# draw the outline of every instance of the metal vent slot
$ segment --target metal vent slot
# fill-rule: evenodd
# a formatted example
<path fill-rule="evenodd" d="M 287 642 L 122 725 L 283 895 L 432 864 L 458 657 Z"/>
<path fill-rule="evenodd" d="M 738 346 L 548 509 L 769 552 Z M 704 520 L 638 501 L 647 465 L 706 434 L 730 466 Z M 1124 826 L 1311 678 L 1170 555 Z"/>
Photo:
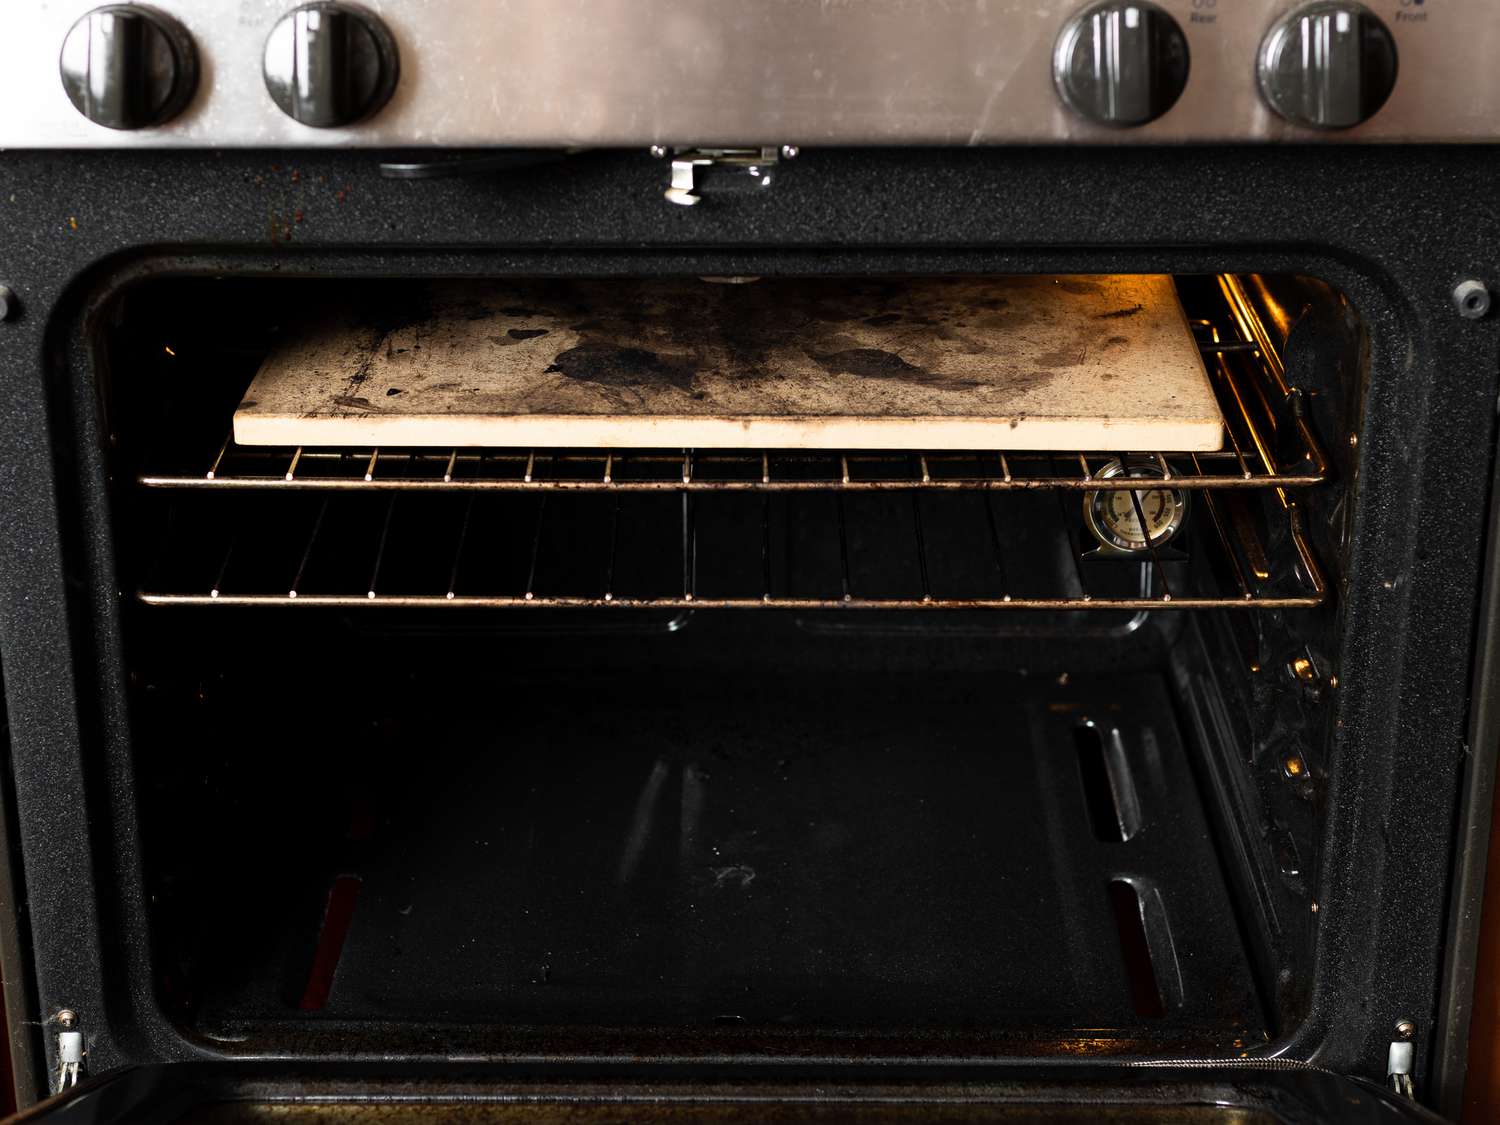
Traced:
<path fill-rule="evenodd" d="M 1146 917 L 1146 905 L 1133 883 L 1122 878 L 1109 882 L 1108 897 L 1117 930 L 1126 982 L 1132 1008 L 1138 1016 L 1148 1019 L 1161 1019 L 1167 1014 L 1167 1008 L 1155 966 Z"/>
<path fill-rule="evenodd" d="M 1139 799 L 1126 757 L 1123 741 L 1119 731 L 1112 729 L 1107 732 L 1091 721 L 1085 721 L 1076 728 L 1074 734 L 1081 776 L 1091 822 L 1096 838 L 1103 842 L 1126 842 L 1140 830 L 1141 814 Z"/>

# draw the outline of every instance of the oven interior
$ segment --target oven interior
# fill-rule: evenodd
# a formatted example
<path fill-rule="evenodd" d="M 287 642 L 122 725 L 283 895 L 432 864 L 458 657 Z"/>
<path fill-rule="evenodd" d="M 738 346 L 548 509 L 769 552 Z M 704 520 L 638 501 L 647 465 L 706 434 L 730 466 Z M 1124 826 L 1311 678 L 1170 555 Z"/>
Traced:
<path fill-rule="evenodd" d="M 1303 1018 L 1315 945 L 1321 811 L 1337 693 L 1339 614 L 1367 357 L 1361 321 L 1341 294 L 1310 278 L 1229 274 L 1175 279 L 1227 424 L 1223 451 L 1196 455 L 1119 451 L 925 453 L 499 449 L 249 449 L 227 440 L 230 416 L 256 369 L 291 321 L 352 298 L 380 309 L 410 308 L 423 281 L 197 277 L 154 279 L 115 296 L 98 319 L 94 388 L 109 480 L 151 973 L 159 1009 L 185 1036 L 226 1054 L 844 1054 L 1241 1054 L 1289 1032 Z M 1192 504 L 1181 536 L 1132 558 L 1098 557 L 1082 515 L 1110 459 L 1143 458 Z"/>

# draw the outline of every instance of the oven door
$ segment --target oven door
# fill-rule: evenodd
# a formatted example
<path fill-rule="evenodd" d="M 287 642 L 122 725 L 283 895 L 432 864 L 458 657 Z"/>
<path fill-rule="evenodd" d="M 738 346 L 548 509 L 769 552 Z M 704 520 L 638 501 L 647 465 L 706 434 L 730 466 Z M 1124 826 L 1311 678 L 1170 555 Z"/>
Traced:
<path fill-rule="evenodd" d="M 1426 1109 L 1379 1087 L 1304 1064 L 1265 1059 L 1252 1066 L 1090 1066 L 1087 1070 L 1055 1064 L 1032 1067 L 847 1066 L 591 1066 L 587 1070 L 559 1065 L 501 1069 L 458 1064 L 435 1070 L 388 1064 L 193 1063 L 125 1068 L 98 1076 L 15 1117 L 14 1122 L 82 1123 L 132 1121 L 225 1123 L 327 1121 L 537 1123 L 564 1122 L 588 1125 L 640 1120 L 668 1123 L 768 1122 L 969 1123 L 1000 1121 L 1125 1125 L 1166 1122 L 1176 1125 L 1386 1125 L 1443 1120 Z"/>

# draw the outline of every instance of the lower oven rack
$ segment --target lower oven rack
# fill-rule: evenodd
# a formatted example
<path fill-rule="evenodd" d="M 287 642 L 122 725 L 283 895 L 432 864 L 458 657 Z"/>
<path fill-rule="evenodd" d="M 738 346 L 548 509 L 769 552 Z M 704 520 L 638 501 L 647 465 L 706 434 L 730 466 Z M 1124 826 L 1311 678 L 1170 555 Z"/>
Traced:
<path fill-rule="evenodd" d="M 603 607 L 652 610 L 691 608 L 716 610 L 769 609 L 814 611 L 829 610 L 995 610 L 999 609 L 1132 611 L 1148 607 L 1199 610 L 1218 608 L 1285 609 L 1310 609 L 1322 604 L 1322 596 L 1253 598 L 1241 601 L 1221 597 L 1157 598 L 1106 598 L 900 599 L 764 597 L 760 600 L 745 598 L 633 598 L 477 596 L 448 597 L 435 595 L 396 596 L 380 595 L 366 599 L 356 595 L 310 595 L 298 599 L 259 595 L 212 595 L 142 592 L 139 600 L 151 606 L 239 606 L 296 605 L 308 608 L 352 608 L 374 606 L 409 609 L 456 607 L 499 609 L 525 608 L 580 609 Z"/>
<path fill-rule="evenodd" d="M 468 497 L 440 512 L 396 494 L 380 497 L 322 496 L 294 518 L 281 504 L 240 511 L 217 504 L 202 517 L 174 510 L 155 574 L 138 595 L 147 605 L 414 608 L 985 610 L 1296 609 L 1317 607 L 1326 599 L 1326 581 L 1302 530 L 1300 509 L 1286 497 L 1255 514 L 1241 494 L 1200 491 L 1194 531 L 1186 545 L 1153 547 L 1134 560 L 1094 558 L 1077 501 L 1060 492 L 1016 497 L 1030 506 L 1022 528 L 991 493 L 875 497 L 882 510 L 862 513 L 843 496 L 643 497 L 655 510 L 644 514 L 626 509 L 631 497 Z M 738 513 L 721 511 L 727 501 L 738 501 Z M 483 508 L 486 503 L 511 505 L 503 512 Z M 558 512 L 570 503 L 592 508 Z"/>

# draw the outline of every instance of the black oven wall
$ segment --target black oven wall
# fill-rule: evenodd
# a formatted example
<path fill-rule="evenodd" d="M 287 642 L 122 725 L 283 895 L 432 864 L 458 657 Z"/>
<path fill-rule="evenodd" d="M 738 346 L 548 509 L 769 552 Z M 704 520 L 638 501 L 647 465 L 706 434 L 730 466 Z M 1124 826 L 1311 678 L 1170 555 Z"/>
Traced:
<path fill-rule="evenodd" d="M 1286 148 L 835 151 L 805 153 L 768 191 L 680 209 L 662 201 L 664 167 L 641 153 L 586 153 L 559 165 L 467 178 L 404 182 L 381 179 L 377 154 L 238 152 L 144 155 L 7 153 L 0 161 L 0 281 L 16 293 L 15 313 L 0 325 L 0 646 L 11 719 L 17 807 L 37 990 L 44 1022 L 65 1008 L 84 1013 L 92 1067 L 194 1055 L 159 1012 L 151 984 L 112 549 L 100 418 L 89 342 L 109 293 L 134 280 L 183 271 L 245 276 L 593 273 L 1235 272 L 1316 275 L 1347 294 L 1370 332 L 1371 374 L 1359 447 L 1354 539 L 1339 595 L 1345 633 L 1335 703 L 1335 783 L 1327 789 L 1309 1016 L 1277 1049 L 1286 1056 L 1380 1079 L 1396 1022 L 1416 1022 L 1420 1085 L 1435 1036 L 1457 802 L 1467 755 L 1469 684 L 1495 423 L 1500 317 L 1460 317 L 1451 295 L 1465 278 L 1500 284 L 1500 208 L 1492 189 L 1500 158 L 1485 148 Z"/>

